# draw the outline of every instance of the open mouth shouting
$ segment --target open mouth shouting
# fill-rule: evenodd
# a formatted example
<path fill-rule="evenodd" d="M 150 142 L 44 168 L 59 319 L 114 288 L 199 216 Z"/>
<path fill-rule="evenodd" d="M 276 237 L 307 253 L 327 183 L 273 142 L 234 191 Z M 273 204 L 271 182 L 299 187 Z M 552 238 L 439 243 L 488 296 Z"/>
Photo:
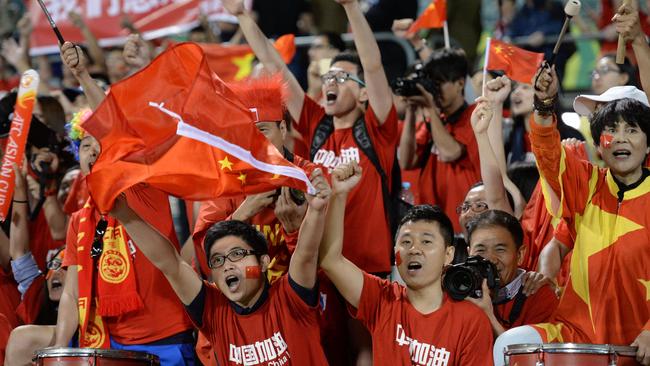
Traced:
<path fill-rule="evenodd" d="M 616 160 L 624 160 L 630 157 L 631 155 L 631 151 L 626 149 L 617 149 L 613 151 L 612 154 Z"/>
<path fill-rule="evenodd" d="M 420 262 L 416 261 L 409 261 L 407 265 L 407 269 L 408 273 L 412 275 L 417 273 L 422 269 L 422 265 Z"/>
<path fill-rule="evenodd" d="M 326 97 L 326 104 L 329 105 L 334 105 L 337 99 L 337 94 L 333 91 L 329 90 L 331 91 L 327 91 L 325 95 Z"/>
<path fill-rule="evenodd" d="M 238 276 L 234 275 L 229 275 L 225 278 L 225 282 L 228 288 L 231 292 L 235 292 L 239 289 L 241 280 Z"/>

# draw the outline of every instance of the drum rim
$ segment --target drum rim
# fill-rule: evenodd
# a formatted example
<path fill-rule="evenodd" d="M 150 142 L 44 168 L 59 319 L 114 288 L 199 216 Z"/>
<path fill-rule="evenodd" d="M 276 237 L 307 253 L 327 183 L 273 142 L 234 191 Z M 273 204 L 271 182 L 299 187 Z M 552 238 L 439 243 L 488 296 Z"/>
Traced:
<path fill-rule="evenodd" d="M 523 354 L 539 351 L 544 351 L 548 353 L 579 353 L 585 351 L 591 351 L 592 354 L 609 354 L 614 353 L 623 356 L 636 356 L 636 347 L 605 344 L 564 343 L 548 343 L 546 344 L 522 344 L 510 345 L 505 347 L 504 354 L 508 356 L 512 355 Z"/>
<path fill-rule="evenodd" d="M 85 348 L 53 347 L 48 347 L 43 349 L 37 350 L 34 354 L 35 359 L 47 357 L 60 357 L 64 356 L 73 357 L 88 356 L 101 357 L 126 358 L 134 360 L 142 360 L 151 361 L 155 363 L 159 363 L 159 356 L 145 352 L 124 350 L 107 349 Z"/>

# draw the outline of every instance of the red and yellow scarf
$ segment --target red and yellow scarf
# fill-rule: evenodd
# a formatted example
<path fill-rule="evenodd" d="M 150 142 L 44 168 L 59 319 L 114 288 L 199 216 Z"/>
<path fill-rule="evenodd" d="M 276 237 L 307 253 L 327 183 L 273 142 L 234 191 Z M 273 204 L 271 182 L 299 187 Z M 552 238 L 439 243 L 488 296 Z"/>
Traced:
<path fill-rule="evenodd" d="M 77 240 L 79 303 L 80 347 L 103 348 L 109 348 L 110 344 L 108 329 L 102 317 L 118 316 L 136 310 L 142 309 L 144 305 L 138 293 L 133 263 L 133 258 L 130 252 L 130 248 L 135 248 L 122 225 L 110 216 L 106 217 L 107 225 L 103 238 L 102 253 L 98 260 L 92 258 L 90 254 L 95 236 L 96 224 L 96 210 L 89 199 L 80 212 L 79 230 Z"/>

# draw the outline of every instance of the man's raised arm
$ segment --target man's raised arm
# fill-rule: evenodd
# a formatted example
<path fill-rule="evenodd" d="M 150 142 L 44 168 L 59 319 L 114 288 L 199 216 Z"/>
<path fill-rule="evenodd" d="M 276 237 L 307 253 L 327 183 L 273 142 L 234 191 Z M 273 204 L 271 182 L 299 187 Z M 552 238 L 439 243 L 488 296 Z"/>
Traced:
<path fill-rule="evenodd" d="M 295 121 L 299 121 L 305 94 L 297 80 L 287 67 L 280 55 L 272 44 L 263 33 L 252 17 L 249 11 L 245 9 L 243 0 L 223 0 L 223 5 L 232 15 L 236 16 L 239 22 L 240 28 L 249 44 L 256 56 L 267 70 L 271 73 L 275 73 L 282 72 L 285 81 L 288 83 L 289 93 L 289 97 L 286 103 L 289 112 Z"/>

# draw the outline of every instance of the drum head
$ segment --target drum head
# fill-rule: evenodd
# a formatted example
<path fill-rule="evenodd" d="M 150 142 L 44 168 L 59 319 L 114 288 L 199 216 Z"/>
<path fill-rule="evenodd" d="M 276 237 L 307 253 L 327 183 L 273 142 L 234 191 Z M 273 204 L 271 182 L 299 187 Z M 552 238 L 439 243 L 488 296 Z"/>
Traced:
<path fill-rule="evenodd" d="M 636 352 L 636 347 L 595 344 L 560 343 L 559 343 L 551 343 L 547 344 L 522 344 L 507 346 L 504 353 L 509 356 L 510 355 L 536 353 L 572 353 L 595 354 L 616 354 L 622 356 L 635 356 Z"/>
<path fill-rule="evenodd" d="M 105 349 L 81 348 L 59 348 L 52 347 L 35 351 L 34 360 L 57 357 L 55 358 L 76 357 L 88 358 L 86 357 L 113 359 L 127 359 L 136 362 L 157 365 L 159 364 L 159 357 L 148 353 L 142 352 Z"/>

